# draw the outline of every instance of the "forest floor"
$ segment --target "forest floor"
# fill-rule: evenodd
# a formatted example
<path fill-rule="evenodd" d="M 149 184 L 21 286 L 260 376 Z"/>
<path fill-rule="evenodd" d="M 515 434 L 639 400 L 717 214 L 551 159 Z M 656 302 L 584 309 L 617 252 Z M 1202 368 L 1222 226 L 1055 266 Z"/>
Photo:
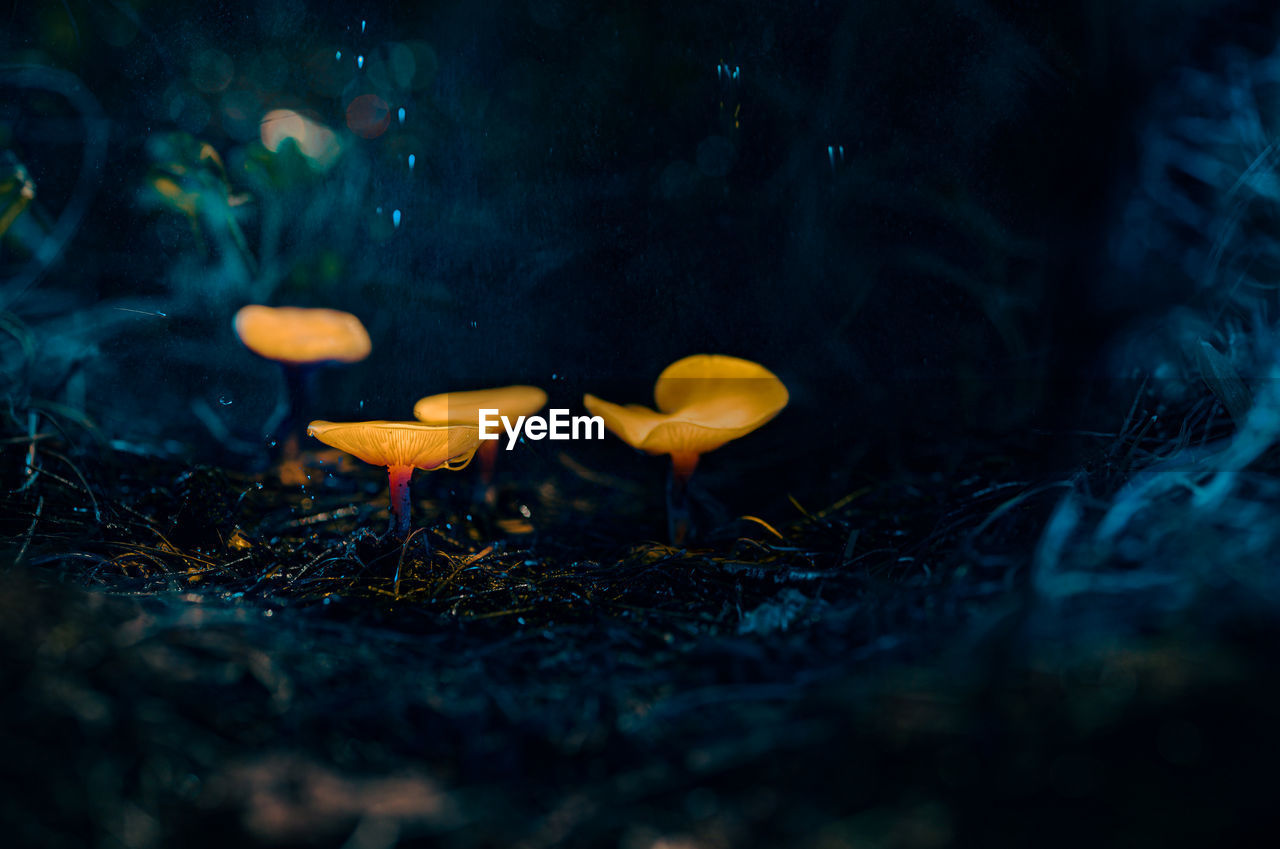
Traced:
<path fill-rule="evenodd" d="M 11 846 L 596 847 L 679 849 L 722 847 L 1162 846 L 1243 845 L 1274 831 L 1280 644 L 1272 610 L 1211 589 L 1172 606 L 1109 592 L 1044 595 L 1032 574 L 1069 478 L 1021 481 L 1016 457 L 976 461 L 952 475 L 904 475 L 869 483 L 819 511 L 798 506 L 786 525 L 741 517 L 685 547 L 633 540 L 656 500 L 567 458 L 557 479 L 505 481 L 488 508 L 420 482 L 413 535 L 405 542 L 383 538 L 386 478 L 352 468 L 310 488 L 79 439 L 50 427 L 6 433 L 3 454 L 5 569 L 0 574 L 0 804 Z"/>

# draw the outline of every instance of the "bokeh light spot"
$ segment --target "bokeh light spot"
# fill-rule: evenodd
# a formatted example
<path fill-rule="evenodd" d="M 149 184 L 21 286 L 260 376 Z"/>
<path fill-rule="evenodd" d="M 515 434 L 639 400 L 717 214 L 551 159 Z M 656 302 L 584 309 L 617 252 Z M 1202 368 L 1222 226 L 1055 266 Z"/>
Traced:
<path fill-rule="evenodd" d="M 337 137 L 332 130 L 292 110 L 280 109 L 267 112 L 260 124 L 261 142 L 271 152 L 277 152 L 287 139 L 293 139 L 299 150 L 315 165 L 323 169 L 327 168 L 337 159 L 341 148 Z"/>
<path fill-rule="evenodd" d="M 390 124 L 390 109 L 385 100 L 374 94 L 365 94 L 357 97 L 347 106 L 346 119 L 349 130 L 362 138 L 372 139 L 382 135 Z"/>
<path fill-rule="evenodd" d="M 169 116 L 180 129 L 193 135 L 198 134 L 205 130 L 212 116 L 211 110 L 205 99 L 192 92 L 176 93 L 169 102 Z"/>
<path fill-rule="evenodd" d="M 291 110 L 272 110 L 265 115 L 260 123 L 261 139 L 264 146 L 272 152 L 277 152 L 282 142 L 289 137 L 299 141 L 299 147 L 307 135 L 306 118 Z"/>
<path fill-rule="evenodd" d="M 410 87 L 415 90 L 421 90 L 427 88 L 434 82 L 439 66 L 439 60 L 435 50 L 429 43 L 419 40 L 405 42 L 404 44 L 412 53 L 414 61 L 413 74 Z M 396 54 L 394 50 L 390 54 L 391 61 L 396 63 Z"/>
<path fill-rule="evenodd" d="M 207 49 L 197 54 L 192 61 L 191 81 L 195 88 L 204 93 L 217 93 L 226 89 L 234 78 L 235 66 L 230 56 L 218 49 Z"/>
<path fill-rule="evenodd" d="M 407 89 L 411 87 L 417 67 L 417 63 L 412 49 L 407 45 L 400 43 L 392 43 L 387 49 L 387 64 L 393 82 L 399 89 Z"/>

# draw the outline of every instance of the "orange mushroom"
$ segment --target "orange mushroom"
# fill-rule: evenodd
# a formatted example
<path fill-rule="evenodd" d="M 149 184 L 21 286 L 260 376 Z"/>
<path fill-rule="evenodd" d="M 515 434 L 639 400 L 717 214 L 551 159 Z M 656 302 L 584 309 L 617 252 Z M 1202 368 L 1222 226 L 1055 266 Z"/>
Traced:
<path fill-rule="evenodd" d="M 308 428 L 308 435 L 373 465 L 386 466 L 389 474 L 390 532 L 397 537 L 404 537 L 409 530 L 410 508 L 409 486 L 414 468 L 430 471 L 441 468 L 456 470 L 464 468 L 471 460 L 480 444 L 478 427 L 462 425 L 429 425 L 418 422 L 372 421 L 344 423 L 313 421 Z"/>
<path fill-rule="evenodd" d="M 315 371 L 322 366 L 335 363 L 354 363 L 365 359 L 372 349 L 368 333 L 358 318 L 350 313 L 329 309 L 248 305 L 237 311 L 234 320 L 234 329 L 241 342 L 251 351 L 261 357 L 278 363 L 283 369 L 287 393 L 283 411 L 277 411 L 278 421 L 268 429 L 274 446 L 280 446 L 279 453 L 289 460 L 297 455 L 298 426 L 306 409 L 310 387 Z"/>
<path fill-rule="evenodd" d="M 687 495 L 688 483 L 701 455 L 756 430 L 777 415 L 789 401 L 786 386 L 771 372 L 755 362 L 724 355 L 692 355 L 670 365 L 659 375 L 654 392 L 657 410 L 634 404 L 623 406 L 607 402 L 587 393 L 583 400 L 590 414 L 602 417 L 606 427 L 631 446 L 651 454 L 670 454 L 672 465 L 668 489 L 668 518 L 672 542 L 682 543 L 692 527 Z"/>
<path fill-rule="evenodd" d="M 497 409 L 499 415 L 513 419 L 534 414 L 547 404 L 547 393 L 538 387 L 523 385 L 513 385 L 489 389 L 437 394 L 420 399 L 414 406 L 415 419 L 431 424 L 478 424 L 480 409 Z M 481 467 L 480 478 L 484 501 L 490 501 L 493 494 L 491 486 L 499 445 L 498 440 L 484 440 L 477 452 Z"/>

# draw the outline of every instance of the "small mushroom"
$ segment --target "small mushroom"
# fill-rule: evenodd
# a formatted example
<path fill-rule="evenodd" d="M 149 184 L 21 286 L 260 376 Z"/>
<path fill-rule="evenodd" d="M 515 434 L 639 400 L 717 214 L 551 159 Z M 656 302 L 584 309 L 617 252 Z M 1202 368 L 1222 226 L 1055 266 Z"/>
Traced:
<path fill-rule="evenodd" d="M 287 461 L 292 461 L 297 457 L 298 427 L 306 410 L 310 386 L 317 369 L 327 364 L 360 362 L 372 351 L 369 335 L 360 320 L 350 313 L 329 309 L 248 305 L 237 311 L 234 320 L 235 332 L 243 344 L 259 356 L 277 363 L 283 368 L 287 394 L 283 411 L 277 410 L 275 425 L 268 428 L 277 453 Z"/>
<path fill-rule="evenodd" d="M 478 427 L 462 425 L 429 425 L 417 422 L 373 421 L 343 423 L 312 421 L 308 428 L 308 435 L 373 465 L 386 466 L 389 472 L 390 534 L 402 538 L 408 534 L 410 514 L 409 486 L 414 468 L 430 471 L 441 468 L 456 470 L 464 468 L 471 460 L 480 444 Z"/>
<path fill-rule="evenodd" d="M 547 395 L 541 388 L 525 385 L 514 385 L 489 389 L 437 394 L 420 399 L 414 406 L 414 418 L 429 424 L 461 424 L 478 425 L 480 409 L 497 409 L 499 415 L 513 419 L 534 414 L 547 404 Z M 480 465 L 480 494 L 476 499 L 491 503 L 494 499 L 492 482 L 500 441 L 486 440 L 481 442 L 478 454 Z"/>
<path fill-rule="evenodd" d="M 583 401 L 591 414 L 602 417 L 605 427 L 631 446 L 651 454 L 670 454 L 672 465 L 667 494 L 669 529 L 673 543 L 683 543 L 692 526 L 688 500 L 688 483 L 701 455 L 756 430 L 777 415 L 788 404 L 789 396 L 785 385 L 765 367 L 747 360 L 723 355 L 692 355 L 670 365 L 660 375 L 653 390 L 658 411 L 636 404 L 623 406 L 607 402 L 587 393 Z"/>

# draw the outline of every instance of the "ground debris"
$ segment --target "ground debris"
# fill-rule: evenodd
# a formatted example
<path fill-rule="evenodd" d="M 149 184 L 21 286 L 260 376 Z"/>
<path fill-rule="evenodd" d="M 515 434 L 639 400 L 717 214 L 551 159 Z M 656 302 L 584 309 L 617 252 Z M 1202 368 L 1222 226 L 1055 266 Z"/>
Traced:
<path fill-rule="evenodd" d="M 497 516 L 425 484 L 414 507 L 419 527 L 403 542 L 380 537 L 385 515 L 378 476 L 355 471 L 308 491 L 259 475 L 98 448 L 78 450 L 52 435 L 37 442 L 65 459 L 63 472 L 27 478 L 23 464 L 5 463 L 6 524 L 23 561 L 0 579 L 0 656 L 11 687 L 1 715 L 15 763 L 49 764 L 46 774 L 21 779 L 5 804 L 28 812 L 19 844 L 82 845 L 98 834 L 126 835 L 133 846 L 218 845 L 661 846 L 943 845 L 960 833 L 992 846 L 1026 832 L 1029 823 L 1009 814 L 1008 799 L 1029 798 L 1042 805 L 1140 786 L 1190 793 L 1171 779 L 1170 765 L 1210 763 L 1219 751 L 1257 767 L 1269 744 L 1257 699 L 1241 699 L 1273 660 L 1265 626 L 1224 639 L 1192 629 L 1125 644 L 1062 639 L 1074 620 L 1030 619 L 1029 559 L 1063 488 L 1009 476 L 1010 462 L 984 459 L 966 473 L 871 481 L 826 508 L 726 522 L 693 547 L 639 541 L 635 491 L 591 482 L 512 482 L 520 532 L 507 534 Z M 1208 786 L 1223 811 L 1256 807 L 1258 787 L 1241 779 Z M 1120 738 L 1125 779 L 1113 787 L 1096 765 L 1112 762 Z M 1158 818 L 1134 799 L 1133 814 L 1149 825 Z M 1055 846 L 1083 838 L 1069 827 Z M 1153 733 L 1157 761 L 1142 748 Z M 10 443 L 25 455 L 31 439 Z"/>

